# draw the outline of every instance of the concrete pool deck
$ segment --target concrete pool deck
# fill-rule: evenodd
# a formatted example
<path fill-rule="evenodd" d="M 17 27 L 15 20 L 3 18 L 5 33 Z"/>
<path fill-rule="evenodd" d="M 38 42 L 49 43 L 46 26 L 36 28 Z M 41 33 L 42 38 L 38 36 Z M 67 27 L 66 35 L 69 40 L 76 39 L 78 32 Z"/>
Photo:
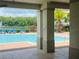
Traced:
<path fill-rule="evenodd" d="M 14 43 L 12 44 L 6 44 L 0 45 L 0 50 L 5 50 L 12 49 L 25 48 L 35 47 L 37 46 L 30 43 Z M 58 42 L 60 43 L 55 43 L 55 47 L 60 47 L 69 46 L 69 42 Z"/>
<path fill-rule="evenodd" d="M 0 44 L 0 50 L 5 50 L 12 49 L 23 48 L 36 47 L 37 45 L 32 43 L 26 42 L 28 43 L 24 42 L 20 42 L 18 43 L 14 43 L 4 44 Z M 55 43 L 55 47 L 56 47 L 69 46 L 69 42 L 65 41 L 63 42 L 61 42 Z M 55 36 L 65 36 L 63 37 L 69 36 L 69 32 L 63 32 L 61 33 L 55 33 Z M 34 33 L 26 33 L 29 34 L 36 34 Z"/>

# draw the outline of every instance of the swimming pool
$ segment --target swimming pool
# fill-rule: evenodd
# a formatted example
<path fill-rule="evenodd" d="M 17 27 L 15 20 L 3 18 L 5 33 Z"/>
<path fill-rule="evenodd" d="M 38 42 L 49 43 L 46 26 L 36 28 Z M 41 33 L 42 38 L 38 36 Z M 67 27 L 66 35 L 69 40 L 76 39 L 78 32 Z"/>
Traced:
<path fill-rule="evenodd" d="M 25 34 L 0 34 L 0 44 L 15 43 L 16 42 L 27 42 L 36 43 L 37 41 L 37 35 L 33 35 Z M 65 40 L 69 40 L 69 38 L 65 37 L 61 37 L 55 36 L 54 40 L 55 38 L 55 42 L 64 42 Z"/>

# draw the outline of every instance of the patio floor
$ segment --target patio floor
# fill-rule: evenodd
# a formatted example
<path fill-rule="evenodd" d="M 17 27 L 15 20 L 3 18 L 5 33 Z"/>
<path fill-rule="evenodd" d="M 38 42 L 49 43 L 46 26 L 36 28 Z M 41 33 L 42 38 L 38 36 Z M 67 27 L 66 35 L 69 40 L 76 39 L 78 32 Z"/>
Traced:
<path fill-rule="evenodd" d="M 56 49 L 55 53 L 43 54 L 45 53 L 39 52 L 38 52 L 37 48 L 26 49 L 22 49 L 9 51 L 0 52 L 0 59 L 68 59 L 68 54 L 69 50 L 68 47 L 63 47 L 65 48 L 56 48 Z"/>

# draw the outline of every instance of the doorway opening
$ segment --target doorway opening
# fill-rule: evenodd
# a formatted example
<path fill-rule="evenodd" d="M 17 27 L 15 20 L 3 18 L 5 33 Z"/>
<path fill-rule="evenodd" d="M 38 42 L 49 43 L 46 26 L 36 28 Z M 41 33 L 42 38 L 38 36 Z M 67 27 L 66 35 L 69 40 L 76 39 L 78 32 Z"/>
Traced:
<path fill-rule="evenodd" d="M 32 47 L 36 47 L 37 43 L 36 45 L 37 37 L 37 10 L 29 9 L 23 9 L 15 8 L 1 7 L 0 10 L 0 50 L 14 49 L 19 48 L 25 48 Z"/>
<path fill-rule="evenodd" d="M 54 33 L 55 47 L 62 47 L 69 46 L 69 36 L 70 28 L 69 30 L 70 26 L 70 22 L 69 24 L 70 18 L 70 13 L 69 9 L 65 9 L 55 8 L 54 17 L 54 28 L 55 32 Z"/>

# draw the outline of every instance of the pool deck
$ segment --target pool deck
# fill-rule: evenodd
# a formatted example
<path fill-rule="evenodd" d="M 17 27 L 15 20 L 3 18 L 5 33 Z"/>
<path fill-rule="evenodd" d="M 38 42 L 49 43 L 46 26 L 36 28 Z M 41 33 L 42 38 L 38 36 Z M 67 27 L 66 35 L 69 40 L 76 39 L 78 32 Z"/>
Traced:
<path fill-rule="evenodd" d="M 18 42 L 20 43 L 16 43 L 4 44 L 0 44 L 0 50 L 6 50 L 10 49 L 23 48 L 36 47 L 36 44 L 31 43 L 27 42 L 28 43 L 22 42 Z M 55 43 L 55 47 L 68 46 L 69 46 L 69 42 L 65 41 L 63 42 L 61 42 Z M 55 36 L 63 36 L 64 37 L 69 36 L 69 32 L 64 32 L 62 33 L 55 33 Z M 36 34 L 34 33 L 26 33 L 29 34 Z"/>
<path fill-rule="evenodd" d="M 34 47 L 37 46 L 30 43 L 13 43 L 11 44 L 1 44 L 0 46 L 0 50 L 4 50 L 13 49 L 17 48 L 15 49 L 20 48 L 26 48 L 30 47 Z"/>

